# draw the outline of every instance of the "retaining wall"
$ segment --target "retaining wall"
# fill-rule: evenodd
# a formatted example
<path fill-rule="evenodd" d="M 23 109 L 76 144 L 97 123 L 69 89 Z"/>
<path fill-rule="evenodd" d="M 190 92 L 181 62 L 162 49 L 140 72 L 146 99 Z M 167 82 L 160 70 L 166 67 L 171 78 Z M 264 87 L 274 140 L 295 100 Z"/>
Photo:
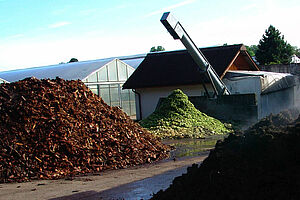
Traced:
<path fill-rule="evenodd" d="M 258 119 L 258 106 L 257 99 L 255 94 L 236 94 L 232 95 L 227 95 L 221 96 L 216 99 L 209 99 L 203 96 L 192 96 L 188 99 L 193 103 L 196 108 L 205 113 L 218 119 L 225 120 L 235 120 L 247 123 L 255 123 Z"/>

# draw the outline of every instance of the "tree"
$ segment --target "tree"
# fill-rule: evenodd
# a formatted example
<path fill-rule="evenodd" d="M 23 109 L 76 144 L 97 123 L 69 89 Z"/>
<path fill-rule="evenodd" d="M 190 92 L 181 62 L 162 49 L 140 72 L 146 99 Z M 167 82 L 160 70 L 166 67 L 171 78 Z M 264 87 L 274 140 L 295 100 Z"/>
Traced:
<path fill-rule="evenodd" d="M 247 51 L 251 57 L 254 57 L 256 53 L 258 48 L 257 45 L 252 45 L 250 46 L 246 46 Z"/>
<path fill-rule="evenodd" d="M 284 37 L 274 26 L 270 25 L 268 29 L 267 29 L 259 42 L 257 51 L 255 55 L 256 56 L 256 60 L 262 65 L 277 64 L 287 64 L 290 62 L 292 54 L 293 54 L 293 50 L 292 46 L 285 41 L 284 42 Z"/>
<path fill-rule="evenodd" d="M 69 62 L 67 63 L 78 62 L 78 59 L 74 58 L 71 58 Z"/>
<path fill-rule="evenodd" d="M 156 46 L 158 47 L 153 46 L 150 50 L 150 52 L 154 52 L 165 51 L 165 48 L 161 46 Z"/>

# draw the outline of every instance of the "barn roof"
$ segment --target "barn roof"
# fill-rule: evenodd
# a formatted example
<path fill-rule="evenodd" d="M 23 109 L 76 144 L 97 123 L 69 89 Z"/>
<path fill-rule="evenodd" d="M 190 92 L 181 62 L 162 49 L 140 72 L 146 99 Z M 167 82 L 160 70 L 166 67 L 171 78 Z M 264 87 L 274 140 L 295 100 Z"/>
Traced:
<path fill-rule="evenodd" d="M 123 89 L 129 89 L 150 87 L 194 84 L 198 84 L 203 82 L 209 82 L 208 78 L 199 69 L 199 68 L 190 55 L 186 50 L 178 50 L 180 51 L 161 52 L 148 54 L 140 65 L 123 85 Z M 241 51 L 246 51 L 245 45 L 241 44 L 233 45 L 204 48 L 199 48 L 202 52 L 214 69 L 218 75 L 222 78 L 233 62 Z M 254 71 L 258 69 L 254 62 L 250 63 Z M 247 57 L 247 59 L 251 59 L 249 55 L 244 53 Z"/>

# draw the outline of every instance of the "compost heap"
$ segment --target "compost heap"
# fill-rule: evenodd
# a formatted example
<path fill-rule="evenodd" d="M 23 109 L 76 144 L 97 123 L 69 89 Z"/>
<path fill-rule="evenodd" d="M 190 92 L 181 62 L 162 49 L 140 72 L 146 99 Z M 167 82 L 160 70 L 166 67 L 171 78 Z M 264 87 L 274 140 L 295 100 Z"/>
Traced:
<path fill-rule="evenodd" d="M 67 81 L 57 78 L 53 80 L 41 80 L 34 78 L 29 78 L 18 82 L 0 85 L 0 182 L 26 181 L 32 179 L 52 179 L 79 174 L 93 173 L 107 169 L 114 169 L 146 163 L 162 159 L 168 156 L 168 146 L 164 145 L 150 133 L 132 120 L 119 108 L 107 106 L 101 98 L 94 94 L 80 81 Z"/>
<path fill-rule="evenodd" d="M 148 129 L 153 133 L 162 138 L 203 138 L 207 136 L 224 134 L 229 133 L 231 129 L 229 124 L 224 124 L 218 120 L 203 113 L 195 108 L 193 104 L 188 100 L 188 96 L 183 93 L 180 89 L 176 89 L 167 98 L 163 100 L 153 113 L 145 119 L 140 121 L 141 126 Z"/>
<path fill-rule="evenodd" d="M 288 122 L 288 115 L 280 113 L 277 117 L 273 115 L 264 119 L 243 134 L 231 134 L 223 141 L 218 141 L 215 148 L 200 166 L 194 164 L 192 167 L 188 168 L 188 173 L 174 179 L 170 187 L 164 191 L 161 191 L 154 195 L 153 199 L 203 199 L 207 200 L 216 199 L 236 200 L 277 199 L 300 199 L 300 117 L 291 124 L 283 126 Z"/>

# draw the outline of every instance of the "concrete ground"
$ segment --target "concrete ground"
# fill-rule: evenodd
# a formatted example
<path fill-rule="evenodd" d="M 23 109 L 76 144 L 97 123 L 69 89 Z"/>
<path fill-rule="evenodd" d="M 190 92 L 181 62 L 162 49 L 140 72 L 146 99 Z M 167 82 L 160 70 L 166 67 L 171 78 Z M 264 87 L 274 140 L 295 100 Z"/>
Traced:
<path fill-rule="evenodd" d="M 189 166 L 193 164 L 202 162 L 208 155 L 208 153 L 196 157 L 176 160 L 162 161 L 156 163 L 139 166 L 126 169 L 106 171 L 98 175 L 76 177 L 72 180 L 67 180 L 63 179 L 59 180 L 41 180 L 23 183 L 18 183 L 0 184 L 0 199 L 6 200 L 41 199 L 55 199 L 59 200 L 68 199 L 100 199 L 99 194 L 117 187 L 161 174 L 165 173 L 172 170 Z"/>

